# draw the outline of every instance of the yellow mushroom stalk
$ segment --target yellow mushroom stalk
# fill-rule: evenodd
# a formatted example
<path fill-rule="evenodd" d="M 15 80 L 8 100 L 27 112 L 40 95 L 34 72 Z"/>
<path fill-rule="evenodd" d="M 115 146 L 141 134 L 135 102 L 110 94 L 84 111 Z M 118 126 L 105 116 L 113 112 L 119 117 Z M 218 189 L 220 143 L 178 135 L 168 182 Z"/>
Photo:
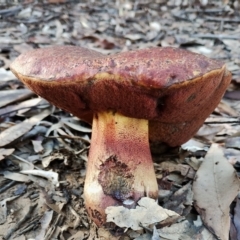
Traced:
<path fill-rule="evenodd" d="M 102 225 L 105 221 L 105 207 L 122 205 L 125 200 L 132 200 L 136 203 L 142 197 L 146 196 L 157 199 L 158 193 L 158 187 L 154 170 L 149 146 L 148 127 L 148 120 L 131 118 L 122 115 L 111 111 L 96 113 L 93 119 L 91 145 L 89 156 L 88 165 L 85 183 L 84 194 L 86 206 L 90 215 L 98 225 Z"/>

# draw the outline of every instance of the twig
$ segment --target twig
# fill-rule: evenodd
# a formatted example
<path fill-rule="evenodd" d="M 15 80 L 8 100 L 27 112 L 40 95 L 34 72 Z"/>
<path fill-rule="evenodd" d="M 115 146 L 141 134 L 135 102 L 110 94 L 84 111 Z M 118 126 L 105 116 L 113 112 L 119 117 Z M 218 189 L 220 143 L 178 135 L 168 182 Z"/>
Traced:
<path fill-rule="evenodd" d="M 36 223 L 33 223 L 26 228 L 22 230 L 18 233 L 18 237 L 19 236 L 35 228 L 37 224 L 37 220 Z"/>
<path fill-rule="evenodd" d="M 196 38 L 201 38 L 216 39 L 229 39 L 236 40 L 240 40 L 240 36 L 238 35 L 239 36 L 230 35 L 226 35 L 218 34 L 220 35 L 210 34 L 194 34 L 189 36 Z"/>
<path fill-rule="evenodd" d="M 210 21 L 215 21 L 220 22 L 224 21 L 222 22 L 229 22 L 240 23 L 240 18 L 234 18 L 230 19 L 232 18 L 227 18 L 217 17 L 205 16 L 206 19 Z"/>
<path fill-rule="evenodd" d="M 81 137 L 77 136 L 71 136 L 64 134 L 65 135 L 57 136 L 49 136 L 45 138 L 52 139 L 69 139 L 73 140 L 71 139 L 78 140 L 82 140 L 84 142 L 89 144 L 90 142 L 90 141 Z"/>
<path fill-rule="evenodd" d="M 206 9 L 202 9 L 198 8 L 200 9 L 187 9 L 183 11 L 183 10 L 180 12 L 191 13 L 213 13 L 226 12 L 230 12 L 228 11 L 223 8 L 218 8 Z"/>
<path fill-rule="evenodd" d="M 213 122 L 209 121 L 204 122 L 204 124 L 239 124 L 240 122 L 240 120 L 235 120 L 237 121 L 221 121 L 223 122 L 217 121 L 211 121 Z"/>
<path fill-rule="evenodd" d="M 51 225 L 45 235 L 45 240 L 49 240 L 54 232 L 56 228 L 56 227 L 60 225 L 59 223 L 63 220 L 64 216 L 60 214 L 58 214 L 58 215 L 55 219 L 55 220 L 52 225 L 52 227 Z"/>
<path fill-rule="evenodd" d="M 80 150 L 75 152 L 76 155 L 80 154 L 90 149 L 90 146 L 86 147 Z"/>
<path fill-rule="evenodd" d="M 32 218 L 30 222 L 27 223 L 29 224 L 20 230 L 19 231 L 17 235 L 18 236 L 19 236 L 31 230 L 36 228 L 37 226 L 38 228 L 38 224 L 40 220 L 40 218 L 43 216 L 37 215 L 37 216 Z"/>
<path fill-rule="evenodd" d="M 191 21 L 187 16 L 183 16 L 180 14 L 172 13 L 173 17 L 177 18 L 178 19 L 186 21 L 190 21 L 191 23 Z"/>
<path fill-rule="evenodd" d="M 15 225 L 12 229 L 9 230 L 5 236 L 3 236 L 3 239 L 7 240 L 8 239 L 9 239 L 14 232 L 19 229 L 20 226 L 31 217 L 31 215 L 34 209 L 37 205 L 37 204 L 30 206 L 28 211 L 26 215 L 17 223 Z"/>
<path fill-rule="evenodd" d="M 0 195 L 2 193 L 11 187 L 16 184 L 16 181 L 10 181 L 9 183 L 0 188 Z"/>

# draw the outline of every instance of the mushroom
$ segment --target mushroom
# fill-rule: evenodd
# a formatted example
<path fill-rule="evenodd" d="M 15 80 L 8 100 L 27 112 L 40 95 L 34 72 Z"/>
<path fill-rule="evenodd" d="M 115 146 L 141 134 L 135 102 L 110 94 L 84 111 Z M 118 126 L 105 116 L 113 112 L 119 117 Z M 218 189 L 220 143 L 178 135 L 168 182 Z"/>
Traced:
<path fill-rule="evenodd" d="M 48 48 L 34 50 L 20 55 L 11 65 L 11 71 L 34 92 L 58 107 L 67 111 L 78 117 L 92 122 L 92 133 L 84 191 L 85 204 L 89 214 L 98 226 L 104 225 L 106 221 L 105 209 L 109 206 L 127 205 L 128 201 L 135 204 L 141 197 L 146 196 L 157 200 L 158 194 L 158 187 L 155 175 L 149 147 L 149 141 L 166 143 L 171 146 L 178 146 L 185 142 L 195 134 L 209 114 L 213 111 L 221 99 L 231 79 L 231 75 L 223 63 L 186 50 L 168 47 L 164 48 L 154 48 L 132 51 L 106 56 L 95 51 L 80 47 L 70 46 L 57 46 Z"/>

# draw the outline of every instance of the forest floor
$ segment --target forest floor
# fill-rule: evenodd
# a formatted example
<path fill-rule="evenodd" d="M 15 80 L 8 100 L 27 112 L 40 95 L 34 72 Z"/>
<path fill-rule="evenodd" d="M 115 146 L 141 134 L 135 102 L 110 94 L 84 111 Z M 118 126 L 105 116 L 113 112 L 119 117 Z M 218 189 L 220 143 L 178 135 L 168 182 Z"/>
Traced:
<path fill-rule="evenodd" d="M 97 1 L 45 0 L 41 1 L 25 0 L 6 1 L 0 0 L 0 239 L 36 240 L 49 239 L 71 240 L 90 239 L 152 239 L 179 240 L 205 239 L 240 240 L 240 186 L 239 182 L 240 168 L 240 5 L 240 1 L 188 0 L 121 0 L 111 1 L 103 0 Z M 106 228 L 98 228 L 88 217 L 84 204 L 83 191 L 91 132 L 91 126 L 75 117 L 53 106 L 30 91 L 11 73 L 9 65 L 20 54 L 35 48 L 43 48 L 51 45 L 73 45 L 91 48 L 104 54 L 111 54 L 136 49 L 168 46 L 182 48 L 225 62 L 227 67 L 232 73 L 232 80 L 222 100 L 194 137 L 180 148 L 168 148 L 161 154 L 152 152 L 155 170 L 159 186 L 159 205 L 146 198 L 147 205 L 139 207 L 139 219 L 135 220 L 136 212 L 128 215 L 128 219 L 116 221 Z M 168 209 L 174 212 L 172 217 L 155 221 L 157 213 L 169 215 Z M 138 221 L 139 228 L 130 227 L 134 221 Z M 217 167 L 214 163 L 216 159 L 221 163 Z M 147 210 L 152 206 L 154 211 Z"/>

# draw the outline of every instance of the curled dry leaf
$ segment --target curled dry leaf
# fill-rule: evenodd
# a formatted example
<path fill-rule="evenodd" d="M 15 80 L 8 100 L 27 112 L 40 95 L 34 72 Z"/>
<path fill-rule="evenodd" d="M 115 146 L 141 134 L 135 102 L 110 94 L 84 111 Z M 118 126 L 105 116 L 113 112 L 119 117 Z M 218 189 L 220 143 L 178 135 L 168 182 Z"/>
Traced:
<path fill-rule="evenodd" d="M 84 133 L 91 133 L 92 131 L 92 129 L 90 128 L 85 127 L 79 124 L 81 123 L 78 121 L 72 121 L 72 122 L 62 119 L 61 122 L 62 122 L 69 127 L 77 131 Z"/>
<path fill-rule="evenodd" d="M 62 127 L 63 126 L 63 122 L 59 122 L 55 124 L 52 124 L 50 128 L 48 130 L 45 136 L 48 137 L 52 131 L 56 130 Z"/>
<path fill-rule="evenodd" d="M 145 227 L 149 227 L 149 225 L 156 223 L 158 223 L 172 216 L 179 216 L 178 214 L 170 210 L 165 209 L 158 205 L 156 201 L 152 199 L 147 197 L 142 197 L 138 202 L 138 206 L 134 209 L 129 209 L 122 206 L 115 206 L 107 207 L 106 211 L 107 217 L 107 222 L 114 222 L 117 226 L 122 227 L 130 228 L 134 230 L 141 230 L 142 228 L 141 226 Z"/>
<path fill-rule="evenodd" d="M 193 188 L 195 204 L 197 210 L 200 214 L 204 223 L 208 229 L 222 240 L 228 240 L 229 231 L 230 227 L 229 206 L 236 196 L 240 188 L 239 185 L 239 181 L 235 171 L 231 164 L 228 162 L 224 156 L 223 149 L 217 144 L 212 144 L 203 162 L 197 172 L 195 180 L 193 184 Z"/>

